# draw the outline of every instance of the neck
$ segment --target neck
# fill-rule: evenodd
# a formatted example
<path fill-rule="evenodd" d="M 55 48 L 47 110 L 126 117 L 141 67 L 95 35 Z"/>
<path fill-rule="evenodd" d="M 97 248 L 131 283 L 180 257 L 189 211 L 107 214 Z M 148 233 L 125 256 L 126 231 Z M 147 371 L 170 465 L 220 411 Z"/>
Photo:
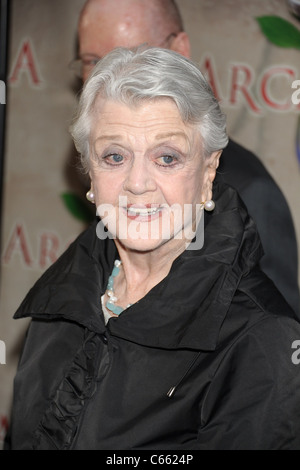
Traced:
<path fill-rule="evenodd" d="M 122 303 L 134 303 L 143 297 L 156 285 L 167 276 L 171 268 L 173 262 L 185 249 L 185 244 L 173 244 L 171 251 L 168 245 L 162 250 L 156 250 L 145 252 L 129 250 L 116 240 L 116 243 L 122 263 L 122 269 L 119 276 L 116 279 L 115 288 Z"/>

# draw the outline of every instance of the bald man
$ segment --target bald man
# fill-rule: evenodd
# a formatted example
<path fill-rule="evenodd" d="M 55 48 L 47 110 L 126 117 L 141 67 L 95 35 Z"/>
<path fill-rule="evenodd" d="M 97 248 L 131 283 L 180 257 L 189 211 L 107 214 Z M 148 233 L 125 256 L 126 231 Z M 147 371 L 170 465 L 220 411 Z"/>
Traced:
<path fill-rule="evenodd" d="M 256 156 L 242 147 L 230 140 L 228 147 L 223 151 L 221 162 L 216 180 L 225 182 L 236 188 L 256 223 L 258 228 L 265 254 L 261 260 L 261 268 L 273 281 L 295 311 L 299 314 L 300 310 L 298 279 L 298 258 L 295 232 L 290 211 L 283 195 L 270 175 Z M 96 62 L 112 49 L 119 46 L 134 47 L 143 44 L 168 48 L 178 52 L 186 57 L 190 57 L 190 43 L 188 35 L 184 30 L 180 13 L 174 1 L 170 0 L 87 0 L 80 15 L 78 27 L 79 49 L 79 56 L 81 60 L 81 79 L 86 80 Z"/>

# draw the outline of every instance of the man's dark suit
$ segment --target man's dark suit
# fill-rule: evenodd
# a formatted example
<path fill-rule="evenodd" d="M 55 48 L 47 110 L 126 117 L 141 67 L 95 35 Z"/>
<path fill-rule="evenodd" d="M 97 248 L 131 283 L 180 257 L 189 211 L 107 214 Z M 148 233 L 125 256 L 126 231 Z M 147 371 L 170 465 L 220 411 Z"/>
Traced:
<path fill-rule="evenodd" d="M 223 152 L 217 174 L 216 181 L 222 181 L 236 188 L 248 209 L 249 213 L 256 223 L 258 228 L 265 254 L 261 260 L 261 268 L 272 280 L 295 311 L 300 313 L 300 306 L 298 280 L 298 258 L 296 236 L 291 214 L 286 201 L 280 189 L 260 161 L 255 155 L 231 140 Z"/>

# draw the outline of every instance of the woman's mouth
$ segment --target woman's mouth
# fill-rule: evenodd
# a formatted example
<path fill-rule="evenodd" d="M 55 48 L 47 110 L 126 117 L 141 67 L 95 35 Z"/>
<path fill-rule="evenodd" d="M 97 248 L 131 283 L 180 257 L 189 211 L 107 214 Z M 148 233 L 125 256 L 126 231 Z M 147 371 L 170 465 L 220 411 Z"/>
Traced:
<path fill-rule="evenodd" d="M 161 213 L 163 208 L 161 206 L 150 204 L 146 204 L 148 205 L 129 205 L 123 209 L 127 212 L 126 213 L 127 217 L 132 220 L 144 222 L 148 222 L 153 220 L 159 217 Z"/>

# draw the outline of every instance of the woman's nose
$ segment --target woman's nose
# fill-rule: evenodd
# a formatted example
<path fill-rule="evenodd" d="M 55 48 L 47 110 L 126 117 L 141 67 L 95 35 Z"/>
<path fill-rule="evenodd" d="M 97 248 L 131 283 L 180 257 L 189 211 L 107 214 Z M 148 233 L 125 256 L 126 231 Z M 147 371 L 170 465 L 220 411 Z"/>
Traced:
<path fill-rule="evenodd" d="M 134 194 L 142 194 L 150 191 L 155 191 L 157 186 L 153 175 L 149 168 L 149 162 L 145 161 L 145 158 L 141 159 L 135 158 L 132 165 L 128 171 L 127 176 L 123 184 L 123 189 L 130 192 Z"/>

